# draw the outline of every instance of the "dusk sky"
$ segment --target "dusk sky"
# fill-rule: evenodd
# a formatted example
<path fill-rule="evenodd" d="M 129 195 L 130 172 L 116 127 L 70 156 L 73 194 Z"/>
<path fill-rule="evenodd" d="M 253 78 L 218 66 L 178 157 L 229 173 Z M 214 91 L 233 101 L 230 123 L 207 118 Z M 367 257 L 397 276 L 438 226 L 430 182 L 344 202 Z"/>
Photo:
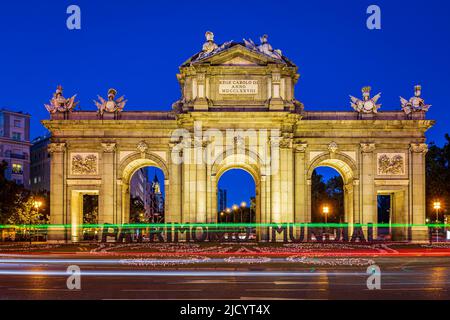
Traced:
<path fill-rule="evenodd" d="M 372 85 L 374 94 L 382 91 L 382 110 L 400 110 L 399 96 L 410 98 L 413 94 L 413 86 L 420 83 L 423 87 L 423 97 L 432 107 L 427 117 L 438 121 L 428 135 L 429 140 L 442 144 L 450 122 L 450 17 L 450 3 L 444 0 L 416 1 L 330 1 L 321 0 L 311 1 L 203 1 L 115 1 L 59 0 L 55 1 L 4 1 L 0 7 L 0 36 L 1 40 L 0 63 L 0 107 L 32 114 L 32 138 L 46 133 L 39 121 L 49 117 L 43 105 L 50 99 L 58 84 L 63 84 L 65 97 L 77 94 L 83 110 L 96 110 L 92 101 L 98 94 L 105 96 L 108 88 L 114 87 L 129 100 L 126 110 L 170 110 L 172 103 L 179 98 L 180 92 L 176 77 L 178 66 L 202 48 L 205 30 L 214 31 L 216 43 L 250 37 L 259 44 L 259 36 L 267 32 L 271 44 L 298 65 L 301 76 L 296 89 L 296 98 L 303 102 L 307 110 L 350 110 L 349 95 L 360 96 L 361 86 Z M 366 26 L 366 9 L 371 3 L 381 7 L 382 30 L 368 30 Z M 81 30 L 68 30 L 66 26 L 66 9 L 71 3 L 81 7 Z M 232 202 L 242 200 L 232 197 Z"/>

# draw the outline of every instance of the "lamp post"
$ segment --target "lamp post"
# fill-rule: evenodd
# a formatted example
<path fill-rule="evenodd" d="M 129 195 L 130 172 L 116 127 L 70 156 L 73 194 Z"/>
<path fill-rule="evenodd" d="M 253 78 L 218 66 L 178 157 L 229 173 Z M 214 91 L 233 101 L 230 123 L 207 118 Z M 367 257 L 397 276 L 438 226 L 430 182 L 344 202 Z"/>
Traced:
<path fill-rule="evenodd" d="M 439 242 L 439 226 L 438 228 L 439 220 L 439 210 L 441 209 L 441 205 L 440 201 L 435 201 L 433 204 L 433 208 L 435 209 L 436 213 L 436 225 L 437 223 L 436 230 L 436 242 Z"/>
<path fill-rule="evenodd" d="M 241 212 L 240 216 L 241 214 L 240 220 L 242 221 L 240 221 L 242 224 L 243 220 L 243 210 L 246 208 L 247 204 L 247 203 L 243 201 L 242 203 L 241 201 L 240 210 L 241 210 L 240 214 Z"/>
<path fill-rule="evenodd" d="M 236 215 L 239 208 L 235 203 L 232 207 L 233 211 L 233 222 L 236 223 Z"/>
<path fill-rule="evenodd" d="M 33 201 L 33 206 L 37 213 L 38 215 L 39 213 L 39 209 L 42 205 L 42 202 L 40 201 Z M 32 217 L 31 212 L 30 210 L 29 219 L 29 227 L 30 227 L 29 231 L 29 235 L 30 239 L 29 240 L 31 246 L 32 242 L 31 231 Z"/>
<path fill-rule="evenodd" d="M 220 222 L 223 222 L 224 212 L 222 212 L 224 211 L 220 212 Z"/>
<path fill-rule="evenodd" d="M 228 218 L 231 212 L 231 209 L 230 208 L 226 208 L 225 213 L 226 211 L 226 223 L 228 223 Z"/>
<path fill-rule="evenodd" d="M 325 217 L 325 224 L 329 223 L 327 222 L 329 211 L 330 213 L 330 210 L 328 206 L 324 206 L 323 209 L 323 213 Z"/>

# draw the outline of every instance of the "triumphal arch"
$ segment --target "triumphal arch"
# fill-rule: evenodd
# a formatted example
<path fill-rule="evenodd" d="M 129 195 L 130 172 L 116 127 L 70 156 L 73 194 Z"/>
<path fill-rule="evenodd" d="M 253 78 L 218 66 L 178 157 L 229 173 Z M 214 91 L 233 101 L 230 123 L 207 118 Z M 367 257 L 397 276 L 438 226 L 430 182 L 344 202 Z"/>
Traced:
<path fill-rule="evenodd" d="M 350 106 L 343 112 L 311 111 L 295 98 L 294 89 L 299 79 L 298 68 L 278 50 L 274 50 L 264 35 L 258 45 L 252 41 L 215 43 L 213 34 L 208 32 L 201 51 L 182 64 L 177 76 L 181 89 L 181 96 L 170 111 L 127 111 L 125 98 L 116 98 L 117 92 L 111 88 L 106 99 L 100 97 L 93 112 L 77 110 L 75 98 L 65 99 L 59 86 L 47 108 L 52 117 L 43 124 L 52 132 L 51 155 L 51 224 L 70 227 L 50 229 L 50 239 L 80 241 L 82 195 L 98 195 L 99 207 L 98 224 L 128 224 L 130 217 L 130 180 L 133 173 L 145 166 L 156 166 L 163 171 L 165 178 L 165 223 L 216 223 L 218 215 L 217 202 L 218 181 L 223 173 L 234 168 L 244 169 L 252 175 L 256 183 L 256 222 L 262 225 L 311 223 L 311 180 L 314 169 L 320 166 L 331 166 L 341 174 L 344 182 L 345 221 L 350 226 L 377 223 L 377 195 L 392 194 L 391 224 L 399 226 L 392 232 L 397 239 L 418 240 L 426 238 L 425 215 L 425 155 L 427 151 L 424 134 L 434 123 L 424 118 L 429 107 L 421 97 L 421 87 L 417 86 L 413 97 L 408 100 L 402 98 L 397 111 L 381 111 L 380 95 L 371 96 L 371 87 L 362 88 L 362 99 L 350 97 Z M 258 239 L 268 240 L 267 232 L 261 230 Z"/>

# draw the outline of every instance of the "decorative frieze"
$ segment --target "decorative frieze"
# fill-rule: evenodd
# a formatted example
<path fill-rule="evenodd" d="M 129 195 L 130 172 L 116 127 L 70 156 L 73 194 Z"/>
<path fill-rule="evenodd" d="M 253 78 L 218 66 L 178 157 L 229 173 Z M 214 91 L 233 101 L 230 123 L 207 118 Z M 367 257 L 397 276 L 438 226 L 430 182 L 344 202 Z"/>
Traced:
<path fill-rule="evenodd" d="M 71 175 L 98 175 L 98 154 L 94 153 L 71 153 Z"/>
<path fill-rule="evenodd" d="M 405 162 L 406 164 L 405 158 L 406 158 L 404 153 L 378 153 L 377 156 L 377 169 L 378 175 L 384 176 L 389 175 L 405 175 Z"/>

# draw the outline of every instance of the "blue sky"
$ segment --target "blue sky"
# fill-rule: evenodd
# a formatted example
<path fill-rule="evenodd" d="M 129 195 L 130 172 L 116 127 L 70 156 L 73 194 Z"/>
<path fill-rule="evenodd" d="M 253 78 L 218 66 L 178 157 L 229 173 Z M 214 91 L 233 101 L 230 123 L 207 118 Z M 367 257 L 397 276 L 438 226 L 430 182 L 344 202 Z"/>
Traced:
<path fill-rule="evenodd" d="M 67 96 L 77 93 L 83 110 L 95 110 L 92 100 L 99 94 L 105 95 L 108 88 L 115 87 L 130 100 L 126 110 L 169 110 L 171 105 L 179 96 L 179 87 L 175 76 L 179 65 L 202 47 L 205 31 L 210 30 L 215 33 L 217 42 L 250 38 L 256 42 L 261 34 L 267 33 L 273 47 L 281 49 L 283 53 L 298 65 L 301 77 L 296 89 L 296 97 L 304 103 L 307 110 L 350 110 L 348 94 L 359 95 L 362 86 L 371 85 L 376 93 L 382 91 L 382 110 L 399 110 L 399 95 L 409 98 L 413 92 L 413 86 L 418 83 L 423 84 L 423 94 L 427 102 L 433 105 L 427 117 L 438 120 L 436 126 L 429 132 L 428 139 L 442 145 L 444 133 L 449 131 L 450 115 L 449 91 L 450 85 L 450 3 L 444 0 L 414 1 L 409 0 L 371 1 L 358 0 L 336 1 L 317 0 L 313 1 L 243 1 L 229 0 L 225 1 L 89 1 L 85 0 L 31 1 L 3 1 L 0 7 L 0 93 L 0 107 L 29 112 L 32 116 L 32 138 L 45 133 L 39 121 L 49 117 L 43 105 L 49 100 L 57 85 L 61 83 Z M 79 32 L 66 29 L 66 8 L 72 4 L 80 5 L 82 15 L 82 28 Z M 372 4 L 380 5 L 382 12 L 382 30 L 371 31 L 366 28 L 366 8 Z"/>

